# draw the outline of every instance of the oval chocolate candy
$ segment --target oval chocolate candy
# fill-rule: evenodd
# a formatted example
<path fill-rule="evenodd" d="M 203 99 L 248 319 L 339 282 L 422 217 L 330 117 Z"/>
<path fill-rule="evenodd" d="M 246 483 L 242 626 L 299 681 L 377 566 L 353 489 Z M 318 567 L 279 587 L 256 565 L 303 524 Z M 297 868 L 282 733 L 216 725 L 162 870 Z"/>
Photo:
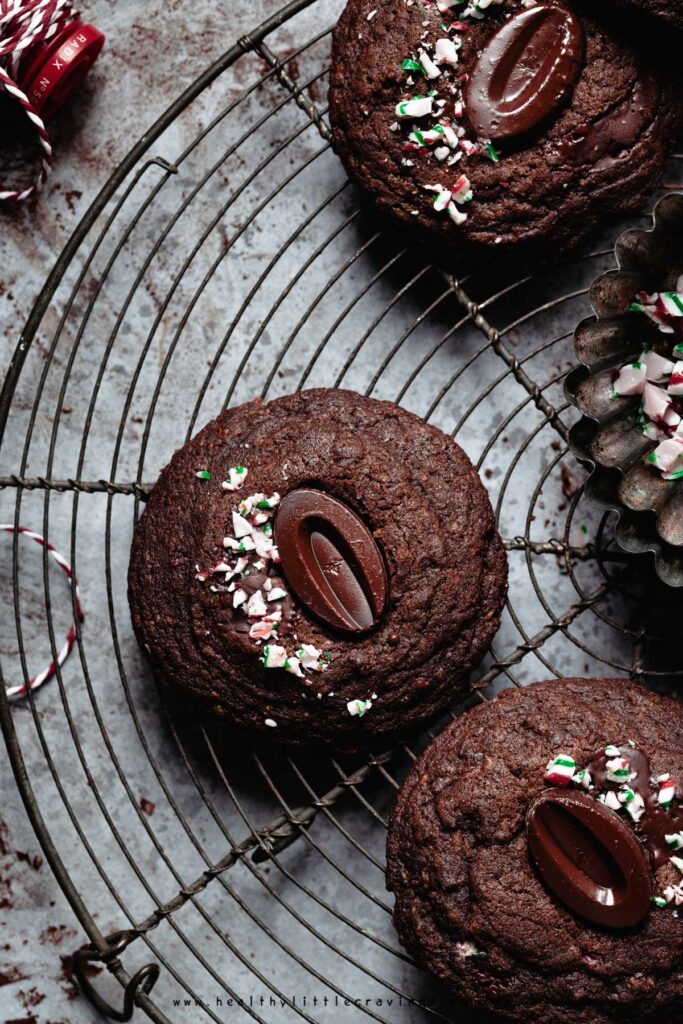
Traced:
<path fill-rule="evenodd" d="M 534 800 L 527 813 L 526 830 L 530 854 L 540 876 L 556 897 L 575 913 L 596 924 L 614 928 L 627 928 L 638 924 L 647 914 L 651 906 L 652 884 L 645 851 L 634 833 L 618 814 L 587 794 L 569 791 L 545 792 Z"/>
<path fill-rule="evenodd" d="M 386 605 L 388 586 L 383 557 L 370 531 L 358 516 L 344 503 L 322 491 L 311 488 L 301 488 L 286 495 L 281 502 L 275 518 L 274 531 L 282 568 L 290 587 L 302 605 L 314 616 L 333 629 L 346 633 L 361 634 L 372 628 L 378 621 Z"/>
<path fill-rule="evenodd" d="M 471 124 L 480 137 L 496 141 L 510 140 L 526 134 L 544 122 L 566 98 L 581 71 L 584 49 L 584 32 L 578 17 L 561 3 L 541 2 L 514 15 L 502 25 L 479 55 L 464 89 L 465 110 Z"/>

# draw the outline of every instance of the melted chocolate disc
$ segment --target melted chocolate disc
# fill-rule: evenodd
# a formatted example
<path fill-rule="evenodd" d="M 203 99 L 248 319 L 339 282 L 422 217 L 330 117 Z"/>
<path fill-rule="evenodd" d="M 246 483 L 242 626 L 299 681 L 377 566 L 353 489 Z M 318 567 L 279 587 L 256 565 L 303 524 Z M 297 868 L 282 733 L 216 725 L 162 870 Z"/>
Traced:
<path fill-rule="evenodd" d="M 632 928 L 647 915 L 651 905 L 652 887 L 648 862 L 642 846 L 632 831 L 619 815 L 587 794 L 571 791 L 543 792 L 530 806 L 527 816 L 526 831 L 531 856 L 540 876 L 556 897 L 573 911 L 595 924 L 615 928 Z"/>
<path fill-rule="evenodd" d="M 510 140 L 528 133 L 542 124 L 566 99 L 580 74 L 584 52 L 584 33 L 581 23 L 571 10 L 559 3 L 541 2 L 514 15 L 503 24 L 480 54 L 465 86 L 464 97 L 466 114 L 478 136 L 496 141 Z"/>
<path fill-rule="evenodd" d="M 282 567 L 290 588 L 308 611 L 329 627 L 344 633 L 361 634 L 373 627 L 378 621 L 386 605 L 388 586 L 383 557 L 371 533 L 356 513 L 339 500 L 319 490 L 303 488 L 289 493 L 281 502 L 276 515 L 274 529 Z"/>

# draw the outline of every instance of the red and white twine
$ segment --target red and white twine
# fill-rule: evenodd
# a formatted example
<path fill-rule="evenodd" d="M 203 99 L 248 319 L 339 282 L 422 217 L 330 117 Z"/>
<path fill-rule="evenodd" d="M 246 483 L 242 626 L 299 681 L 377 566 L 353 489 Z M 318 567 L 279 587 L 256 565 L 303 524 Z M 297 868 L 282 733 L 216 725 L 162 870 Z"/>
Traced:
<path fill-rule="evenodd" d="M 76 625 L 72 623 L 65 640 L 56 657 L 37 675 L 29 680 L 28 684 L 24 683 L 6 687 L 6 695 L 10 701 L 17 701 L 26 695 L 28 689 L 35 690 L 50 679 L 55 673 L 57 668 L 62 666 L 70 654 L 76 640 Z M 75 613 L 78 621 L 83 621 L 84 615 L 81 607 L 78 584 L 72 573 L 71 567 L 64 557 L 48 542 L 39 534 L 25 527 L 19 526 L 15 531 L 34 541 L 40 545 L 45 547 L 54 560 L 64 572 L 73 588 Z M 0 531 L 15 533 L 14 524 L 0 524 Z"/>
<path fill-rule="evenodd" d="M 19 103 L 36 131 L 43 152 L 40 170 L 33 184 L 21 190 L 0 189 L 0 200 L 25 200 L 38 191 L 47 179 L 53 164 L 53 151 L 45 123 L 17 81 L 20 63 L 30 48 L 50 40 L 70 22 L 78 17 L 68 0 L 0 0 L 0 86 Z"/>

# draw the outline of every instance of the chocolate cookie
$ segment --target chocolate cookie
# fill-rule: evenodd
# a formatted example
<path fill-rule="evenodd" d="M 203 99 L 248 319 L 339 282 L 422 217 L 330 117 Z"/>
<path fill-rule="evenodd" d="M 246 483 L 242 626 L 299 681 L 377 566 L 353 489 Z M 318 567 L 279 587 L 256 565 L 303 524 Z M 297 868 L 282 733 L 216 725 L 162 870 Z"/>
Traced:
<path fill-rule="evenodd" d="M 486 492 L 466 456 L 451 438 L 404 409 L 342 390 L 312 390 L 264 404 L 260 399 L 222 414 L 179 451 L 162 473 L 134 534 L 129 575 L 129 595 L 135 632 L 159 679 L 227 722 L 287 743 L 351 749 L 404 732 L 436 714 L 466 689 L 468 673 L 485 652 L 497 628 L 506 589 L 506 558 Z"/>
<path fill-rule="evenodd" d="M 388 886 L 396 895 L 394 921 L 403 945 L 466 1004 L 524 1024 L 675 1024 L 683 1012 L 683 787 L 677 781 L 683 776 L 683 707 L 626 680 L 563 679 L 511 690 L 455 720 L 425 751 L 402 786 L 390 820 L 388 839 Z"/>
<path fill-rule="evenodd" d="M 334 30 L 329 98 L 335 145 L 352 179 L 368 192 L 382 210 L 429 231 L 454 252 L 474 257 L 494 252 L 558 250 L 571 247 L 599 225 L 637 211 L 659 182 L 668 148 L 680 126 L 683 92 L 659 46 L 652 59 L 646 56 L 643 39 L 632 40 L 606 3 L 596 19 L 595 6 L 543 1 L 527 6 L 517 0 L 494 0 L 481 11 L 446 0 L 436 4 L 422 0 L 350 0 Z"/>
<path fill-rule="evenodd" d="M 683 8 L 678 0 L 614 0 L 617 4 L 625 10 L 631 10 L 641 12 L 658 19 L 663 27 L 667 26 L 673 26 L 678 29 L 683 29 Z"/>

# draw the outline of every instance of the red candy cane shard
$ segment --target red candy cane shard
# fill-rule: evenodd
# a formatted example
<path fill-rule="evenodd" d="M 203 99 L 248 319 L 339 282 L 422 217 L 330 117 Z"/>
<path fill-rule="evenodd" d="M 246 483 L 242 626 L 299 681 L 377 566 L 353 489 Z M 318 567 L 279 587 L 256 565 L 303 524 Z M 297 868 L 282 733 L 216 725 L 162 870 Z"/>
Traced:
<path fill-rule="evenodd" d="M 76 625 L 72 623 L 64 642 L 56 657 L 37 675 L 29 680 L 28 684 L 24 683 L 6 687 L 6 695 L 10 702 L 16 701 L 26 696 L 28 690 L 35 690 L 49 680 L 55 673 L 58 667 L 62 666 L 70 654 L 76 640 Z M 83 621 L 84 615 L 80 602 L 80 597 L 78 584 L 72 573 L 71 567 L 64 557 L 48 542 L 39 534 L 25 527 L 20 526 L 16 528 L 11 524 L 0 524 L 0 531 L 12 533 L 17 532 L 45 547 L 54 560 L 64 572 L 73 588 L 75 613 L 78 621 Z"/>

